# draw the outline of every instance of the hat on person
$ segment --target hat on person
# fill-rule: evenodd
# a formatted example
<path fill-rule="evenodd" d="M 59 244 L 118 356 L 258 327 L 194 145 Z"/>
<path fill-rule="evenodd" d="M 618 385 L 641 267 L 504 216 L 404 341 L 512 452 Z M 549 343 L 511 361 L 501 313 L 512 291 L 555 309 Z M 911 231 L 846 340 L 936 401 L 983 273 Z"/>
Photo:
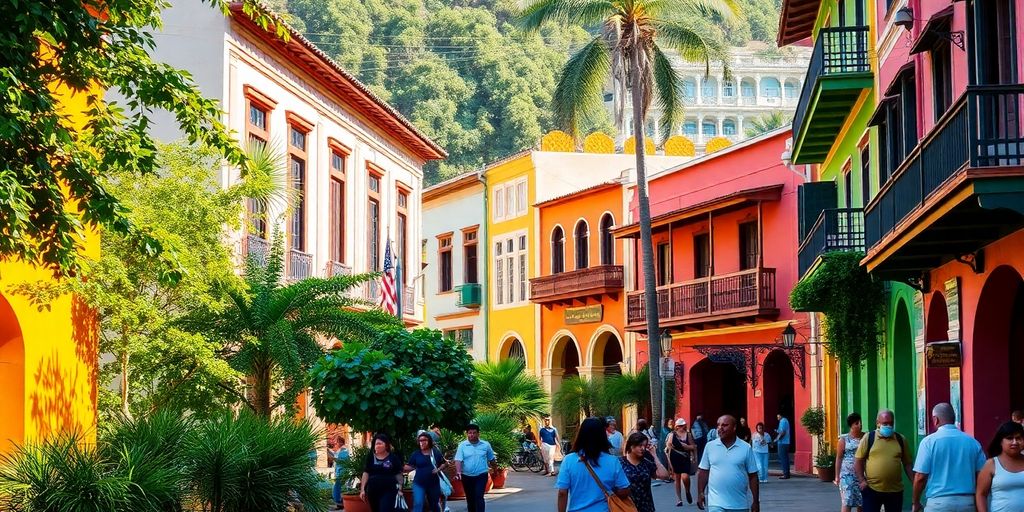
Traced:
<path fill-rule="evenodd" d="M 686 423 L 685 419 L 681 418 L 679 418 L 675 420 L 675 426 L 684 426 L 687 424 Z"/>

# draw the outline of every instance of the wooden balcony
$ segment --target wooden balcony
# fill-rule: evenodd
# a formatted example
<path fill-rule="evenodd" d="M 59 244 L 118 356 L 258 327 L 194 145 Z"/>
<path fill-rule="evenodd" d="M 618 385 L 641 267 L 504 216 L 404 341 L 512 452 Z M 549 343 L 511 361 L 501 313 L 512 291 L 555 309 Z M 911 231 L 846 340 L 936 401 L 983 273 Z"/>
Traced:
<path fill-rule="evenodd" d="M 622 292 L 624 280 L 624 274 L 623 267 L 618 265 L 602 265 L 568 272 L 564 272 L 531 279 L 531 301 L 542 304 L 569 303 L 589 297 L 599 297 L 606 294 L 616 295 Z"/>
<path fill-rule="evenodd" d="M 831 252 L 841 252 L 848 251 L 861 252 L 865 251 L 864 236 L 864 220 L 863 211 L 859 208 L 830 208 L 822 211 L 817 220 L 811 228 L 799 247 L 798 256 L 799 276 L 804 277 L 810 269 L 814 267 L 821 256 Z"/>
<path fill-rule="evenodd" d="M 756 268 L 729 274 L 720 275 L 659 287 L 657 291 L 659 316 L 659 325 L 663 328 L 676 328 L 697 330 L 753 322 L 760 319 L 776 319 L 779 313 L 776 302 L 776 291 L 775 268 Z M 643 290 L 627 293 L 627 331 L 646 331 L 646 323 Z"/>

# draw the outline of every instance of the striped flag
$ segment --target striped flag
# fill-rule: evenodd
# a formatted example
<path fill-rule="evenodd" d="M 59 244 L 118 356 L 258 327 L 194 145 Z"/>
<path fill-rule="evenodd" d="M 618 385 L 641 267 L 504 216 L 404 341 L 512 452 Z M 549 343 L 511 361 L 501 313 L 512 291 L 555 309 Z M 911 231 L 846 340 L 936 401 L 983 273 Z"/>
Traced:
<path fill-rule="evenodd" d="M 382 309 L 390 314 L 396 315 L 398 310 L 397 297 L 397 289 L 392 256 L 390 239 L 389 238 L 386 248 L 383 267 L 382 284 L 381 305 Z"/>

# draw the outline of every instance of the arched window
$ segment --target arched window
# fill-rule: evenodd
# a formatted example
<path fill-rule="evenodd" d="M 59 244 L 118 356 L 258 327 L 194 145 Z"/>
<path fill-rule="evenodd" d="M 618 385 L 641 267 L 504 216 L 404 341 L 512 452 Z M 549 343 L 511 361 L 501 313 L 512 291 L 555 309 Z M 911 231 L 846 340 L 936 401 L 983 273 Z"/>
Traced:
<path fill-rule="evenodd" d="M 611 230 L 614 225 L 614 218 L 609 212 L 602 216 L 600 224 L 600 240 L 601 246 L 600 255 L 601 265 L 613 265 L 615 252 L 614 243 L 614 239 Z"/>
<path fill-rule="evenodd" d="M 552 231 L 551 240 L 551 274 L 555 274 L 564 272 L 564 245 L 565 239 L 563 230 L 560 226 L 556 226 Z"/>
<path fill-rule="evenodd" d="M 788 99 L 794 99 L 798 98 L 799 94 L 798 84 L 796 80 L 789 79 L 785 82 L 784 87 L 785 97 Z"/>
<path fill-rule="evenodd" d="M 782 94 L 781 87 L 779 80 L 773 77 L 767 77 L 761 79 L 761 96 L 768 98 L 781 98 Z"/>
<path fill-rule="evenodd" d="M 589 238 L 588 227 L 585 221 L 581 219 L 577 224 L 574 231 L 576 264 L 576 269 L 583 269 L 589 267 Z"/>
<path fill-rule="evenodd" d="M 519 360 L 525 364 L 526 360 L 526 356 L 524 346 L 520 340 L 516 339 L 512 343 L 509 349 L 507 358 L 512 359 Z"/>
<path fill-rule="evenodd" d="M 718 86 L 716 78 L 711 77 L 706 77 L 702 82 L 702 86 L 701 91 L 703 99 L 704 98 L 712 99 L 717 97 L 718 92 L 717 90 Z"/>
<path fill-rule="evenodd" d="M 735 122 L 731 119 L 727 119 L 723 121 L 722 129 L 723 135 L 729 136 L 732 135 L 736 135 L 736 126 Z"/>
<path fill-rule="evenodd" d="M 755 87 L 755 82 L 750 79 L 744 79 L 741 83 L 741 96 L 749 98 L 754 98 L 756 94 Z"/>
<path fill-rule="evenodd" d="M 697 127 L 697 122 L 692 120 L 683 123 L 683 134 L 688 135 L 697 135 L 698 132 Z"/>
<path fill-rule="evenodd" d="M 702 134 L 706 136 L 717 136 L 717 126 L 715 120 L 710 121 L 704 121 L 702 124 Z"/>

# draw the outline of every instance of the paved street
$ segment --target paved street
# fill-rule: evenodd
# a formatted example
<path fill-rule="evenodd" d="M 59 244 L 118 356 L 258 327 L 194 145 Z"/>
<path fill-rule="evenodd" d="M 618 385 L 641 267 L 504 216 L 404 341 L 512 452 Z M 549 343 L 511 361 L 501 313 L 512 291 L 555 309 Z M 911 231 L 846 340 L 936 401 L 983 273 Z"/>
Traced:
<path fill-rule="evenodd" d="M 817 478 L 795 477 L 787 481 L 780 481 L 773 475 L 770 482 L 761 487 L 761 510 L 768 512 L 780 511 L 791 512 L 836 512 L 840 510 L 837 490 L 832 484 L 822 483 Z M 493 491 L 488 496 L 488 512 L 545 512 L 554 510 L 555 502 L 554 479 L 528 473 L 516 473 L 510 472 L 506 489 Z M 675 508 L 675 498 L 672 484 L 663 484 L 653 489 L 656 506 L 659 511 L 668 512 L 675 510 L 696 511 L 696 505 L 685 504 L 682 508 Z M 465 501 L 455 501 L 450 504 L 451 512 L 466 512 Z M 693 495 L 696 500 L 696 479 L 692 484 Z"/>

